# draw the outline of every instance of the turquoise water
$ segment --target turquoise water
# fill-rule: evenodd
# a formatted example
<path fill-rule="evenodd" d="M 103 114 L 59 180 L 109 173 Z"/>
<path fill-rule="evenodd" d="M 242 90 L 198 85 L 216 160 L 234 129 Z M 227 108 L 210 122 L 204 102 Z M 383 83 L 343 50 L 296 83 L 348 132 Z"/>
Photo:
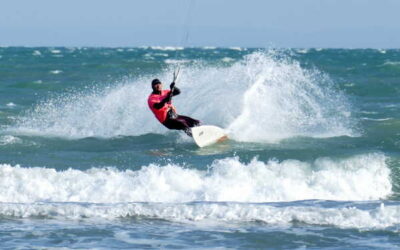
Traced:
<path fill-rule="evenodd" d="M 394 248 L 399 247 L 400 213 L 399 191 L 400 177 L 400 50 L 298 49 L 285 50 L 232 48 L 188 48 L 156 47 L 130 48 L 42 48 L 2 47 L 0 53 L 0 238 L 2 247 L 16 248 L 55 247 L 86 248 L 203 248 L 207 247 L 242 248 L 355 248 L 361 249 Z M 197 118 L 205 124 L 219 125 L 228 131 L 230 140 L 201 150 L 183 133 L 167 130 L 158 123 L 148 109 L 146 101 L 151 90 L 150 83 L 156 76 L 168 86 L 176 65 L 181 65 L 182 73 L 177 85 L 183 93 L 173 100 L 179 113 Z"/>

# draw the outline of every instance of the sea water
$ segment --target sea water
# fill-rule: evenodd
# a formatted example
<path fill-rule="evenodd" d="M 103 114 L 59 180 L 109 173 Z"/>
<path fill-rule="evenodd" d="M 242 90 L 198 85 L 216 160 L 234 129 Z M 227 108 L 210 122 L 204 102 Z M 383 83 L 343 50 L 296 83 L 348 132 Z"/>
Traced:
<path fill-rule="evenodd" d="M 400 50 L 356 49 L 285 49 L 140 47 L 134 48 L 41 47 L 37 48 L 1 47 L 0 55 L 0 248 L 49 248 L 54 247 L 107 249 L 112 248 L 346 248 L 358 249 L 398 248 L 400 244 L 400 204 L 399 199 L 400 169 Z M 147 98 L 151 91 L 151 80 L 158 77 L 168 89 L 174 71 L 178 66 L 182 69 L 177 84 L 182 93 L 172 99 L 179 114 L 188 115 L 208 124 L 220 126 L 228 131 L 230 140 L 210 147 L 199 148 L 183 133 L 168 130 L 158 123 L 147 107 Z"/>

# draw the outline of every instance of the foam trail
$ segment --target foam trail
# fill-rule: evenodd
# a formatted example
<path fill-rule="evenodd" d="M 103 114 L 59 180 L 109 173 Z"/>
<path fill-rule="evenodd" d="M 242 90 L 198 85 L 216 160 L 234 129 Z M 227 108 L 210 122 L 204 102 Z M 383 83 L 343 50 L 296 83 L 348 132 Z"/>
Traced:
<path fill-rule="evenodd" d="M 233 139 L 242 141 L 261 142 L 272 142 L 285 138 L 296 136 L 324 137 L 331 136 L 352 135 L 351 109 L 344 96 L 333 89 L 331 80 L 320 72 L 302 69 L 298 62 L 269 53 L 259 52 L 250 54 L 240 61 L 230 66 L 210 66 L 201 63 L 183 68 L 178 85 L 183 93 L 173 99 L 179 113 L 200 119 L 205 124 L 214 124 L 228 129 Z M 164 133 L 168 130 L 159 125 L 148 109 L 146 100 L 151 90 L 149 84 L 152 78 L 158 77 L 166 83 L 163 87 L 167 87 L 173 71 L 168 69 L 156 76 L 140 79 L 110 88 L 61 96 L 40 103 L 24 116 L 20 118 L 15 126 L 11 128 L 13 132 L 66 137 L 110 137 L 122 135 L 140 135 L 148 133 Z"/>
<path fill-rule="evenodd" d="M 385 162 L 386 158 L 381 154 L 365 154 L 346 159 L 338 160 L 327 158 L 321 158 L 312 163 L 303 162 L 295 160 L 287 160 L 282 162 L 270 161 L 266 163 L 254 159 L 249 164 L 243 164 L 237 157 L 217 160 L 211 164 L 209 172 L 192 169 L 187 169 L 177 165 L 171 164 L 163 166 L 152 164 L 137 171 L 121 171 L 111 168 L 95 168 L 85 171 L 71 169 L 59 172 L 54 169 L 44 168 L 23 168 L 18 166 L 0 165 L 0 202 L 21 202 L 25 203 L 44 202 L 80 202 L 103 203 L 138 202 L 191 202 L 195 201 L 214 202 L 232 201 L 237 202 L 271 202 L 316 199 L 343 200 L 373 200 L 385 198 L 392 193 L 392 185 L 390 179 L 390 171 Z"/>

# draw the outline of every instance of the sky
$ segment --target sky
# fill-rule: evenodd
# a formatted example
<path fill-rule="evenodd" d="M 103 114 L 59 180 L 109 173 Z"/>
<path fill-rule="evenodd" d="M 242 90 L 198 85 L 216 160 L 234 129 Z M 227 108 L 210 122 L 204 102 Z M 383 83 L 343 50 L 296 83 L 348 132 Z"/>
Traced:
<path fill-rule="evenodd" d="M 400 48 L 400 0 L 193 0 L 23 0 L 0 0 L 0 46 L 92 46 L 115 47 L 158 46 L 205 46 L 228 47 L 236 46 L 244 47 L 323 48 Z"/>

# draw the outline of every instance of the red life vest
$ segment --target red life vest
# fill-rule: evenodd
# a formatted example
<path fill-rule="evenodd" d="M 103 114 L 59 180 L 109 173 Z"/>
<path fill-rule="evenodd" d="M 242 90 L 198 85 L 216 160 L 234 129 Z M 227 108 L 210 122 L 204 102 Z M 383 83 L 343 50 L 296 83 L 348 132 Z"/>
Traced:
<path fill-rule="evenodd" d="M 172 109 L 176 110 L 175 109 L 171 102 L 166 103 L 161 109 L 158 109 L 154 108 L 154 104 L 159 103 L 165 98 L 167 97 L 167 96 L 170 92 L 170 90 L 162 90 L 161 94 L 153 94 L 152 92 L 148 98 L 148 103 L 149 107 L 154 114 L 157 119 L 162 123 L 166 120 L 168 110 L 172 108 Z"/>

